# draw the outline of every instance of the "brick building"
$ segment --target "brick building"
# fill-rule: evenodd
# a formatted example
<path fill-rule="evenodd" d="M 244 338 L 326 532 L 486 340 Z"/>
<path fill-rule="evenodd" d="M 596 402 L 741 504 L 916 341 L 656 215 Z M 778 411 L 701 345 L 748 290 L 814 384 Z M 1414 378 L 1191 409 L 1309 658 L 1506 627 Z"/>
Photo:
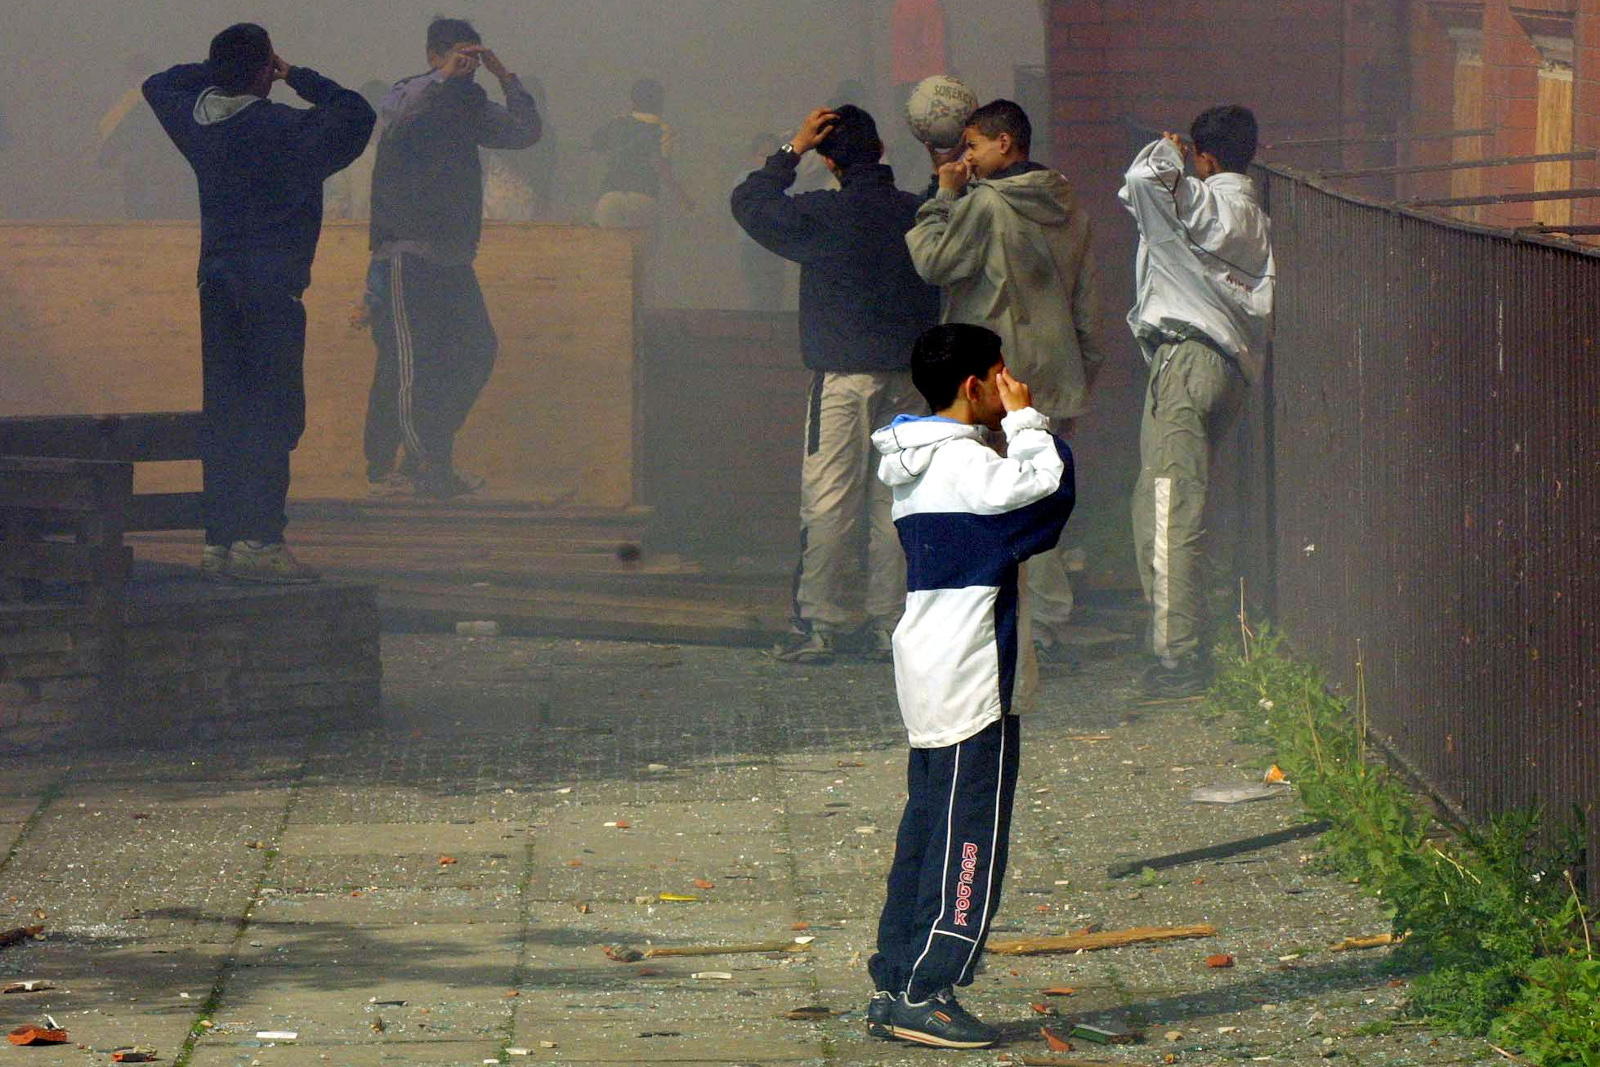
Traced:
<path fill-rule="evenodd" d="M 1565 153 L 1600 144 L 1600 0 L 1143 0 L 1041 0 L 1046 25 L 1054 161 L 1074 182 L 1093 215 L 1105 280 L 1105 326 L 1112 358 L 1098 407 L 1108 418 L 1090 429 L 1090 447 L 1126 447 L 1137 415 L 1140 369 L 1122 317 L 1131 299 L 1134 229 L 1115 201 L 1120 175 L 1138 142 L 1123 120 L 1129 116 L 1182 131 L 1196 112 L 1215 103 L 1240 102 L 1256 110 L 1266 145 L 1293 139 L 1411 135 L 1456 129 L 1488 129 L 1486 136 L 1295 149 L 1263 148 L 1262 158 L 1314 171 Z M 1600 185 L 1596 161 L 1582 160 L 1352 179 L 1340 186 L 1373 198 L 1463 197 Z M 1600 198 L 1455 208 L 1454 217 L 1500 226 L 1600 223 Z"/>

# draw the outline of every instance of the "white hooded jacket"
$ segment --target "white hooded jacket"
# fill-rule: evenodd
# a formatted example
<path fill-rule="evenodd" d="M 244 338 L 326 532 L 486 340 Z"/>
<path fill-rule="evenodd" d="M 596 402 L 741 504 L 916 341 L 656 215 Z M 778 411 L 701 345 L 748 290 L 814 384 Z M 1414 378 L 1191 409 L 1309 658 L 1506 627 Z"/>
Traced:
<path fill-rule="evenodd" d="M 907 609 L 893 636 L 897 693 L 910 745 L 921 749 L 959 744 L 1011 711 L 1019 657 L 1018 573 L 1023 560 L 1054 547 L 1073 507 L 1075 490 L 1072 457 L 1067 445 L 1050 433 L 1048 419 L 1031 407 L 1007 415 L 1002 424 L 1008 443 L 1004 458 L 983 442 L 984 429 L 936 416 L 901 416 L 872 436 L 880 455 L 879 478 L 892 488 L 894 521 L 907 557 Z"/>
<path fill-rule="evenodd" d="M 1143 148 L 1128 170 L 1119 197 L 1138 223 L 1140 238 L 1136 260 L 1136 302 L 1127 319 L 1148 360 L 1159 337 L 1205 334 L 1237 361 L 1246 380 L 1254 385 L 1264 373 L 1270 336 L 1276 269 L 1270 241 L 1270 221 L 1258 203 L 1254 182 L 1248 175 L 1226 172 L 1201 180 L 1185 176 L 1183 159 L 1176 147 L 1163 138 Z"/>

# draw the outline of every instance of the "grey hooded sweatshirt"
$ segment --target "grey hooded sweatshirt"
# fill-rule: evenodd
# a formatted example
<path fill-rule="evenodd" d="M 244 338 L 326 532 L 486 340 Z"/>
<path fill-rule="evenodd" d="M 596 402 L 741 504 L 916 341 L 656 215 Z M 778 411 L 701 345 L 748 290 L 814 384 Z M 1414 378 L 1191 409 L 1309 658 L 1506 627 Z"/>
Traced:
<path fill-rule="evenodd" d="M 1065 178 L 1052 170 L 1024 163 L 988 179 L 972 181 L 960 195 L 941 190 L 922 206 L 906 239 L 916 270 L 925 281 L 944 288 L 942 321 L 980 324 L 1000 335 L 1007 366 L 1018 379 L 1030 384 L 1036 408 L 1055 419 L 1072 418 L 1089 411 L 1089 393 L 1103 357 L 1098 342 L 1097 274 L 1090 250 L 1090 224 Z"/>

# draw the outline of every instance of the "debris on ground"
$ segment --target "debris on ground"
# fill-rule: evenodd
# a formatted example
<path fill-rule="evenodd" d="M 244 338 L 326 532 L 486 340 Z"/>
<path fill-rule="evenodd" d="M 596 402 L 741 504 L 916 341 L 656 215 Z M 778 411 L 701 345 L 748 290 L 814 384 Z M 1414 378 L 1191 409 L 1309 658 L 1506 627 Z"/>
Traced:
<path fill-rule="evenodd" d="M 38 938 L 44 931 L 44 925 L 32 925 L 24 927 L 20 927 L 0 932 L 0 949 L 33 938 Z"/>
<path fill-rule="evenodd" d="M 1208 968 L 1219 969 L 1230 968 L 1234 966 L 1235 960 L 1234 956 L 1230 954 L 1214 954 L 1207 957 L 1205 962 Z"/>
<path fill-rule="evenodd" d="M 1197 803 L 1229 805 L 1270 799 L 1289 795 L 1290 788 L 1286 785 L 1248 784 L 1246 785 L 1218 785 L 1198 787 L 1190 793 L 1190 800 Z"/>
<path fill-rule="evenodd" d="M 730 972 L 720 971 L 707 971 L 705 972 L 694 972 L 691 976 L 692 979 L 701 980 L 732 980 L 733 976 Z"/>
<path fill-rule="evenodd" d="M 255 1039 L 269 1041 L 290 1041 L 297 1040 L 299 1036 L 297 1031 L 277 1030 L 255 1032 Z"/>
<path fill-rule="evenodd" d="M 783 1013 L 783 1018 L 794 1021 L 822 1021 L 831 1017 L 836 1013 L 826 1005 L 815 1004 L 789 1010 Z"/>
<path fill-rule="evenodd" d="M 154 1046 L 137 1045 L 118 1048 L 111 1052 L 111 1062 L 124 1063 L 153 1062 L 158 1058 L 158 1051 Z"/>
<path fill-rule="evenodd" d="M 1117 879 L 1140 873 L 1147 869 L 1157 871 L 1188 864 L 1231 857 L 1268 848 L 1291 841 L 1320 834 L 1330 828 L 1331 823 L 1321 820 L 1216 845 L 1140 860 L 1120 862 L 1107 868 L 1109 878 Z"/>
<path fill-rule="evenodd" d="M 8 1036 L 11 1043 L 18 1045 L 41 1045 L 66 1043 L 69 1039 L 67 1031 L 63 1029 L 24 1025 L 11 1030 Z"/>
<path fill-rule="evenodd" d="M 1095 950 L 1148 942 L 1213 937 L 1217 932 L 1216 927 L 1208 923 L 1183 926 L 1161 927 L 1145 926 L 1091 933 L 1076 933 L 1063 936 L 1048 936 L 987 943 L 987 950 L 992 953 L 1007 955 L 1022 955 Z"/>
<path fill-rule="evenodd" d="M 0 989 L 0 994 L 15 994 L 39 992 L 53 990 L 57 987 L 45 980 L 25 980 L 10 983 Z"/>
<path fill-rule="evenodd" d="M 1142 1040 L 1142 1035 L 1133 1031 L 1114 1031 L 1086 1024 L 1078 1024 L 1073 1026 L 1068 1036 L 1098 1044 L 1117 1045 L 1136 1044 Z"/>
<path fill-rule="evenodd" d="M 778 940 L 715 946 L 697 946 L 653 947 L 644 951 L 639 958 L 688 957 L 735 954 L 750 954 L 780 952 L 796 953 L 809 951 L 810 944 L 815 941 L 815 936 L 804 936 L 786 940 Z M 624 960 L 608 952 L 608 956 L 621 962 L 634 962 L 630 959 Z"/>
<path fill-rule="evenodd" d="M 1349 937 L 1339 942 L 1329 946 L 1329 950 L 1339 952 L 1374 948 L 1398 944 L 1405 939 L 1392 933 L 1385 933 L 1377 935 L 1361 937 Z"/>
<path fill-rule="evenodd" d="M 1056 1052 L 1065 1052 L 1072 1051 L 1073 1047 L 1069 1040 L 1046 1027 L 1041 1027 L 1040 1032 L 1051 1049 Z"/>

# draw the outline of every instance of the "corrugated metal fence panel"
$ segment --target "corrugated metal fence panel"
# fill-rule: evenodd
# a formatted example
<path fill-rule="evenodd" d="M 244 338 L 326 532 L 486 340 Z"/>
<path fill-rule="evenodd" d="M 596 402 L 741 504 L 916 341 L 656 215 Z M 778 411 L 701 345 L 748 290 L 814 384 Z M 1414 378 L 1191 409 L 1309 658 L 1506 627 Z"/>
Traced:
<path fill-rule="evenodd" d="M 1271 473 L 1277 615 L 1296 644 L 1352 690 L 1357 655 L 1364 659 L 1373 724 L 1436 790 L 1474 817 L 1537 801 L 1563 816 L 1575 804 L 1590 816 L 1590 857 L 1600 856 L 1600 531 L 1600 257 L 1577 250 L 1439 222 L 1333 193 L 1287 172 L 1261 170 L 1273 223 L 1279 281 L 1269 423 L 1258 467 Z"/>

